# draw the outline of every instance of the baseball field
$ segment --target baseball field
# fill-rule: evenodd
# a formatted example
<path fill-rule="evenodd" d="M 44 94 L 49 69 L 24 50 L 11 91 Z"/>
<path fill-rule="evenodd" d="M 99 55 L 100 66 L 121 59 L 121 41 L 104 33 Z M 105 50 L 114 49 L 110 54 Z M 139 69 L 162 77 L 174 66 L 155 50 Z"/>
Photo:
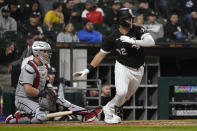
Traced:
<path fill-rule="evenodd" d="M 124 121 L 120 124 L 105 124 L 104 122 L 100 121 L 88 123 L 86 122 L 47 122 L 43 124 L 8 124 L 0 123 L 0 131 L 197 131 L 197 120 L 160 120 L 162 121 L 154 120 L 148 120 L 144 121 Z"/>

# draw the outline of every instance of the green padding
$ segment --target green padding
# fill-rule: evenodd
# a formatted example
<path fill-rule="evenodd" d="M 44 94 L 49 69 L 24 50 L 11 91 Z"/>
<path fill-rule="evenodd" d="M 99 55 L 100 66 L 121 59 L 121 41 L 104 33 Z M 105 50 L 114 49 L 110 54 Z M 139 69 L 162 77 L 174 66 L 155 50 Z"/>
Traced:
<path fill-rule="evenodd" d="M 65 93 L 64 96 L 65 94 L 65 99 L 72 103 L 73 104 L 84 107 L 83 95 L 82 92 L 75 92 L 71 93 Z"/>
<path fill-rule="evenodd" d="M 160 77 L 158 80 L 158 119 L 161 120 L 165 119 L 169 119 L 169 86 L 178 85 L 189 85 L 196 86 L 197 84 L 197 77 Z"/>
<path fill-rule="evenodd" d="M 8 116 L 8 115 L 16 113 L 15 112 L 15 94 L 13 93 L 4 92 L 3 95 L 3 112 L 4 116 Z"/>

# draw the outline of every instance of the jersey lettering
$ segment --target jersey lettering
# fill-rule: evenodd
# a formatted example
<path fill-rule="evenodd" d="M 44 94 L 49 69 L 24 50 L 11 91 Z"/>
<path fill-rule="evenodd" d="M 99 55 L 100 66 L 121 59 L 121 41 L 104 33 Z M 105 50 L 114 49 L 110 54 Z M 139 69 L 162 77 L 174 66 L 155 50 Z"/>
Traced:
<path fill-rule="evenodd" d="M 120 48 L 122 49 L 116 49 L 117 52 L 121 55 L 127 55 L 126 49 L 124 48 Z"/>

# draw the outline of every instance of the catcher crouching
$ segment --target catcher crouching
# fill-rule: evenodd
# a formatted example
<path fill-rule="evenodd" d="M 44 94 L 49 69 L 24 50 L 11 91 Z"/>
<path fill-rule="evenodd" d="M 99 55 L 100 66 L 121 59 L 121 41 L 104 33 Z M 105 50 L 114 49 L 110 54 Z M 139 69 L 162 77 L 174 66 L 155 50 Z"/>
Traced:
<path fill-rule="evenodd" d="M 22 68 L 21 72 L 17 86 L 15 96 L 15 105 L 18 111 L 13 115 L 12 114 L 7 117 L 5 121 L 7 124 L 20 123 L 22 124 L 27 123 L 43 123 L 43 122 L 48 120 L 47 115 L 48 112 L 53 112 L 58 110 L 56 105 L 60 105 L 64 107 L 63 109 L 67 108 L 68 109 L 70 108 L 78 110 L 78 107 L 65 100 L 64 97 L 60 96 L 61 92 L 63 95 L 63 89 L 61 90 L 62 89 L 55 90 L 55 87 L 51 84 L 49 80 L 48 73 L 49 68 L 48 65 L 50 62 L 51 53 L 51 49 L 50 45 L 46 42 L 42 41 L 35 41 L 32 46 L 33 58 L 33 60 L 29 60 L 27 64 Z M 92 113 L 87 111 L 86 115 L 84 116 L 88 117 L 92 120 L 94 120 L 90 118 L 95 118 L 95 115 L 100 114 L 102 110 L 98 109 Z"/>

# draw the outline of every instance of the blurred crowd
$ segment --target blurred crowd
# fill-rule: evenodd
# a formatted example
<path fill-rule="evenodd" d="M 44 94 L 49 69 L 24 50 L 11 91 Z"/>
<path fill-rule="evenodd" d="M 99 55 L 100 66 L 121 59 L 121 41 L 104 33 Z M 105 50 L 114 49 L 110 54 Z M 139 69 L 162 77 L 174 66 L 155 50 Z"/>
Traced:
<path fill-rule="evenodd" d="M 136 16 L 133 22 L 137 25 L 142 26 L 151 33 L 156 42 L 186 42 L 192 43 L 197 41 L 197 0 L 0 0 L 0 58 L 1 62 L 10 63 L 8 71 L 12 71 L 12 67 L 15 66 L 20 65 L 22 60 L 26 57 L 32 54 L 31 51 L 31 44 L 37 39 L 46 39 L 54 48 L 56 43 L 73 42 L 82 42 L 82 41 L 94 43 L 101 43 L 105 37 L 114 30 L 114 28 L 118 26 L 118 10 L 123 7 L 131 9 L 133 14 Z"/>

